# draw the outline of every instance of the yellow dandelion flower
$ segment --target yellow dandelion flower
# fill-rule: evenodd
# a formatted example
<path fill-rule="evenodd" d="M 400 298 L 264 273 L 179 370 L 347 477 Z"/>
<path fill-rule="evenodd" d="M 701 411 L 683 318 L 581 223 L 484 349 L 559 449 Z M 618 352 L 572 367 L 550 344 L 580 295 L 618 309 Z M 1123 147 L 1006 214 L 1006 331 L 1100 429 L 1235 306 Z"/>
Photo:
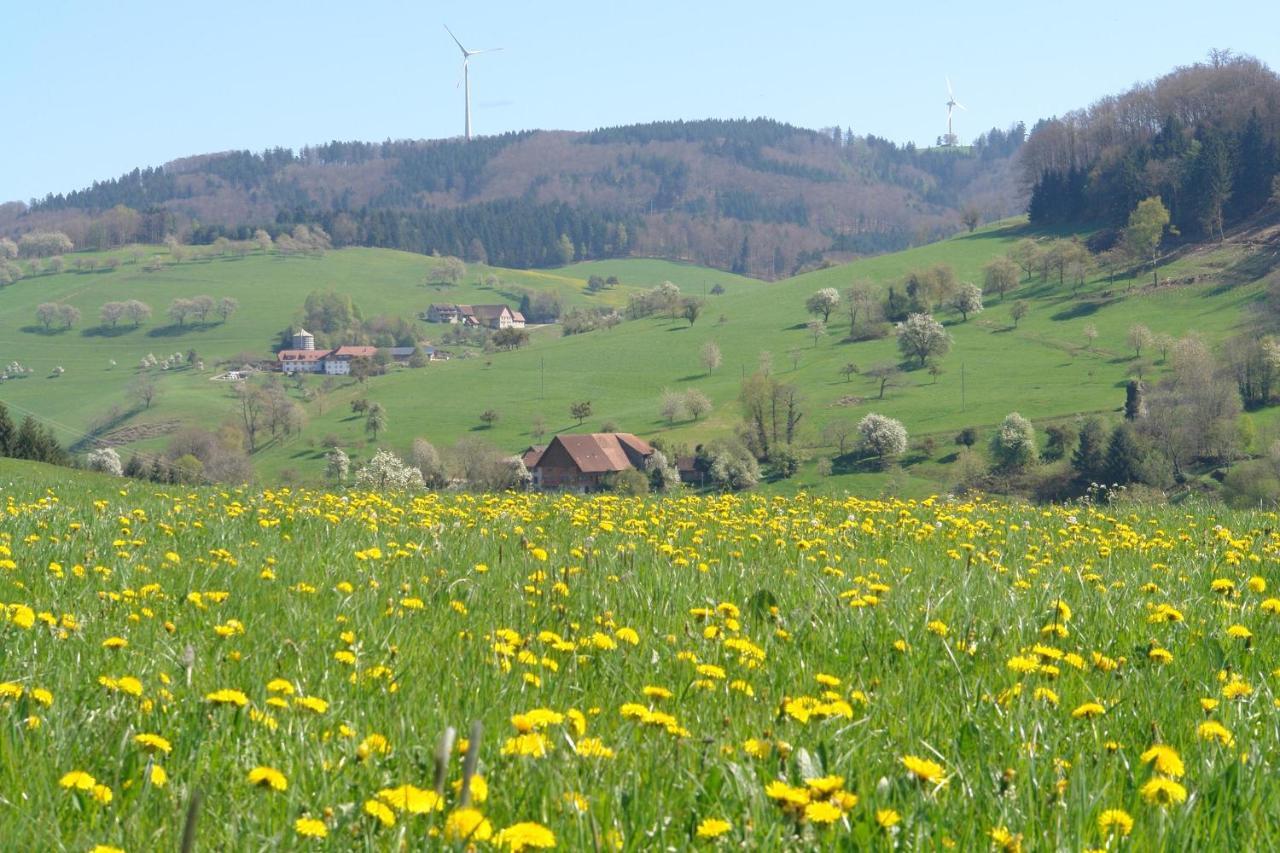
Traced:
<path fill-rule="evenodd" d="M 904 767 L 917 778 L 931 784 L 937 784 L 945 781 L 945 768 L 936 762 L 911 755 L 905 755 L 900 760 Z"/>
<path fill-rule="evenodd" d="M 1099 703 L 1095 702 L 1085 702 L 1072 711 L 1072 717 L 1076 719 L 1091 719 L 1105 714 L 1105 707 Z"/>
<path fill-rule="evenodd" d="M 731 823 L 725 820 L 717 818 L 706 818 L 699 823 L 696 832 L 697 837 L 704 838 L 717 838 L 731 831 L 732 827 Z"/>
<path fill-rule="evenodd" d="M 781 780 L 773 780 L 765 787 L 765 794 L 769 799 L 777 801 L 779 805 L 785 806 L 802 807 L 810 802 L 810 794 L 807 789 L 794 787 Z"/>
<path fill-rule="evenodd" d="M 488 794 L 488 786 L 486 778 L 482 775 L 477 774 L 471 777 L 470 790 L 472 802 L 478 804 L 482 804 L 487 800 Z M 460 794 L 463 780 L 459 779 L 451 783 L 451 788 L 456 794 Z"/>
<path fill-rule="evenodd" d="M 327 701 L 316 697 L 295 697 L 293 703 L 295 707 L 304 709 L 316 714 L 323 714 L 328 710 L 329 704 Z"/>
<path fill-rule="evenodd" d="M 598 738 L 582 738 L 575 745 L 575 752 L 580 756 L 590 758 L 612 759 L 615 755 L 614 750 L 608 747 Z"/>
<path fill-rule="evenodd" d="M 518 853 L 529 848 L 548 849 L 555 847 L 556 841 L 554 833 L 549 829 L 535 822 L 520 822 L 502 830 L 494 836 L 493 843 L 499 847 L 504 847 L 511 853 Z"/>
<path fill-rule="evenodd" d="M 1185 770 L 1184 765 L 1178 753 L 1173 748 L 1163 744 L 1155 744 L 1141 754 L 1140 759 L 1143 763 L 1153 763 L 1155 770 L 1159 773 L 1175 778 L 1183 777 Z"/>
<path fill-rule="evenodd" d="M 63 788 L 88 791 L 93 789 L 97 783 L 95 778 L 87 772 L 81 771 L 71 771 L 63 776 L 59 781 L 59 785 Z"/>
<path fill-rule="evenodd" d="M 387 755 L 390 751 L 390 743 L 382 734 L 372 733 L 363 739 L 357 748 L 357 756 L 360 760 L 364 760 L 373 755 Z"/>
<path fill-rule="evenodd" d="M 1247 697 L 1252 694 L 1253 688 L 1246 682 L 1239 680 L 1233 680 L 1224 686 L 1222 692 L 1223 697 L 1231 700 L 1242 699 Z"/>
<path fill-rule="evenodd" d="M 1232 746 L 1234 742 L 1232 734 L 1220 723 L 1216 721 L 1210 720 L 1202 723 L 1197 727 L 1197 734 L 1201 739 L 1206 740 L 1216 741 L 1223 746 L 1228 747 Z"/>
<path fill-rule="evenodd" d="M 844 814 L 838 806 L 828 801 L 809 802 L 804 808 L 804 816 L 807 821 L 819 824 L 832 824 Z"/>
<path fill-rule="evenodd" d="M 364 813 L 376 819 L 385 827 L 393 827 L 397 821 L 394 812 L 385 804 L 379 800 L 371 799 L 366 801 L 363 806 Z"/>
<path fill-rule="evenodd" d="M 875 816 L 877 823 L 883 830 L 888 831 L 900 824 L 902 819 L 900 813 L 893 809 L 878 809 Z"/>
<path fill-rule="evenodd" d="M 297 834 L 303 837 L 321 839 L 326 838 L 328 834 L 328 828 L 322 820 L 308 817 L 300 817 L 295 822 L 294 826 Z"/>
<path fill-rule="evenodd" d="M 507 739 L 501 749 L 501 754 L 525 756 L 540 758 L 546 755 L 550 750 L 552 745 L 550 740 L 540 732 L 531 732 Z"/>
<path fill-rule="evenodd" d="M 156 734 L 143 733 L 135 735 L 133 739 L 135 743 L 148 753 L 154 753 L 161 752 L 167 754 L 171 753 L 172 749 L 170 742 L 166 739 Z"/>
<path fill-rule="evenodd" d="M 1132 830 L 1134 821 L 1126 811 L 1119 809 L 1107 809 L 1100 814 L 1098 820 L 1099 831 L 1105 836 L 1111 835 L 1128 836 Z"/>
<path fill-rule="evenodd" d="M 492 825 L 479 810 L 472 808 L 460 808 L 450 813 L 446 820 L 444 830 L 444 837 L 447 842 L 455 843 L 459 842 L 488 841 L 493 835 Z"/>
<path fill-rule="evenodd" d="M 830 796 L 843 788 L 845 781 L 844 776 L 834 775 L 809 779 L 805 779 L 805 785 L 811 793 L 819 797 L 826 797 Z"/>
<path fill-rule="evenodd" d="M 378 799 L 397 810 L 413 814 L 421 814 L 443 810 L 443 799 L 432 790 L 422 789 L 407 784 L 394 788 L 380 790 L 377 794 Z"/>
<path fill-rule="evenodd" d="M 1185 787 L 1174 780 L 1162 777 L 1154 777 L 1142 787 L 1140 792 L 1145 801 L 1154 805 L 1167 806 L 1179 804 L 1186 801 L 1187 792 Z"/>
<path fill-rule="evenodd" d="M 248 698 L 243 692 L 233 689 L 221 689 L 205 695 L 205 700 L 216 705 L 233 705 L 237 707 L 245 707 L 248 703 Z"/>
<path fill-rule="evenodd" d="M 265 766 L 257 766 L 249 772 L 246 780 L 248 784 L 259 787 L 271 789 L 282 792 L 286 790 L 288 786 L 287 778 L 279 771 L 273 768 Z"/>
<path fill-rule="evenodd" d="M 998 826 L 990 830 L 989 834 L 995 847 L 1008 853 L 1021 853 L 1022 834 L 1013 834 L 1006 826 Z"/>

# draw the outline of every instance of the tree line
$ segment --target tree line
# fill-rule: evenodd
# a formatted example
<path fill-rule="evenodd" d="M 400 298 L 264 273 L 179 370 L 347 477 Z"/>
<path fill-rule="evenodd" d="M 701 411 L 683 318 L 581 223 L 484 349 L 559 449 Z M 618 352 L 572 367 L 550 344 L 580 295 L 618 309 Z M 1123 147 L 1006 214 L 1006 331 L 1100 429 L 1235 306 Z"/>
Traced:
<path fill-rule="evenodd" d="M 1029 214 L 1033 224 L 1099 224 L 1121 226 L 1140 201 L 1157 195 L 1168 209 L 1172 226 L 1189 239 L 1221 239 L 1225 228 L 1258 212 L 1272 197 L 1280 167 L 1280 78 L 1258 60 L 1215 50 L 1207 63 L 1198 63 L 1064 117 L 1038 123 L 1023 150 L 1020 164 L 1024 181 L 1030 192 Z"/>

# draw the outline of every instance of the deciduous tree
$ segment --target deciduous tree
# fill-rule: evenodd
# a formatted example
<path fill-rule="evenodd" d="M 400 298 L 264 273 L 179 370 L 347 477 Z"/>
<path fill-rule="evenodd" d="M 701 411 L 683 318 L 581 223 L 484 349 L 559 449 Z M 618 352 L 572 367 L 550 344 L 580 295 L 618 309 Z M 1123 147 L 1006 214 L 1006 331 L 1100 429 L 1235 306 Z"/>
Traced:
<path fill-rule="evenodd" d="M 838 291 L 834 288 L 823 288 L 810 296 L 806 301 L 805 306 L 808 313 L 815 315 L 820 315 L 823 323 L 828 322 L 831 312 L 839 305 L 840 299 Z"/>
<path fill-rule="evenodd" d="M 715 341 L 707 341 L 701 349 L 699 354 L 701 363 L 706 369 L 708 377 L 717 368 L 721 365 L 722 361 L 721 350 Z"/>
<path fill-rule="evenodd" d="M 922 368 L 930 357 L 945 355 L 950 350 L 951 339 L 944 327 L 929 314 L 918 313 L 909 315 L 906 321 L 899 324 L 897 328 L 897 340 L 899 349 L 906 358 L 916 358 Z"/>
<path fill-rule="evenodd" d="M 1019 272 L 1018 265 L 1006 257 L 1000 257 L 987 264 L 984 268 L 984 281 L 986 292 L 997 294 L 1002 301 L 1005 293 L 1017 287 L 1019 279 Z"/>
<path fill-rule="evenodd" d="M 1153 274 L 1153 284 L 1158 285 L 1158 271 L 1159 247 L 1170 224 L 1170 214 L 1159 196 L 1152 196 L 1138 203 L 1130 215 L 1123 237 L 1125 241 L 1137 255 L 1150 258 Z"/>

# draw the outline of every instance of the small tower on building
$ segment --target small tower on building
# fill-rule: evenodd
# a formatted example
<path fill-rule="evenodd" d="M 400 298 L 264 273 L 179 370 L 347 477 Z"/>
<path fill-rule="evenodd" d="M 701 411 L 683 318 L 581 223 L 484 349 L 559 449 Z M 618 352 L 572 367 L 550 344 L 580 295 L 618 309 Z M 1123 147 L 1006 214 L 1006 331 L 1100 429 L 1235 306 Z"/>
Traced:
<path fill-rule="evenodd" d="M 292 340 L 292 348 L 296 350 L 315 350 L 315 344 L 314 336 L 306 330 L 301 328 L 293 333 Z"/>

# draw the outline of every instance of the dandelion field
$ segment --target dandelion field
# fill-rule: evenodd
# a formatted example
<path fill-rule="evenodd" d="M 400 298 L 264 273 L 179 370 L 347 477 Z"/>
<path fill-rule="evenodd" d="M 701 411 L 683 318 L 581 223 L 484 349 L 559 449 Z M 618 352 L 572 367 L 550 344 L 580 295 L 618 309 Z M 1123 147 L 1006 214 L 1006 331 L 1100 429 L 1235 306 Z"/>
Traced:
<path fill-rule="evenodd" d="M 192 793 L 199 792 L 195 849 L 798 849 L 1267 849 L 1279 844 L 1277 644 L 1280 539 L 1274 515 L 1144 508 L 1039 508 L 980 502 L 690 496 L 661 499 L 519 495 L 337 495 L 306 491 L 167 491 L 87 481 L 48 490 L 11 484 L 0 498 L 0 829 L 6 849 L 179 849 Z M 446 726 L 459 731 L 438 790 L 433 756 Z"/>

